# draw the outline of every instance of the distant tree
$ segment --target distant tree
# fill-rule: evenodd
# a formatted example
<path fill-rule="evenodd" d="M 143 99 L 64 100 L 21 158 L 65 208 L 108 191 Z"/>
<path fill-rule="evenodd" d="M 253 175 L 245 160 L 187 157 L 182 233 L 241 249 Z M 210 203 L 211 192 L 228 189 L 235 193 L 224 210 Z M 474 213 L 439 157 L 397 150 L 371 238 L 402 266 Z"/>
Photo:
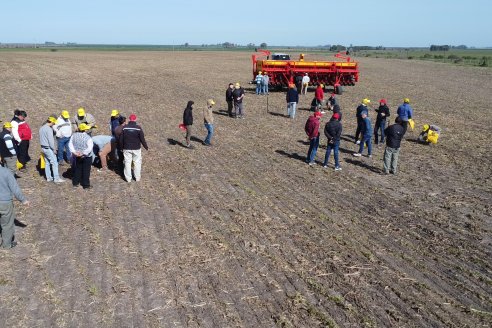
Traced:
<path fill-rule="evenodd" d="M 248 43 L 247 46 L 249 48 L 254 48 L 255 46 L 255 44 L 253 43 Z"/>
<path fill-rule="evenodd" d="M 328 49 L 331 51 L 345 51 L 346 49 L 346 47 L 342 45 L 333 45 Z"/>
<path fill-rule="evenodd" d="M 260 44 L 260 48 L 265 49 L 267 48 L 267 43 L 264 42 Z"/>
<path fill-rule="evenodd" d="M 449 45 L 431 45 L 430 47 L 430 51 L 448 51 L 450 47 Z"/>
<path fill-rule="evenodd" d="M 234 48 L 235 46 L 235 44 L 230 42 L 224 42 L 223 44 L 222 42 L 222 47 L 227 48 Z"/>
<path fill-rule="evenodd" d="M 184 45 L 184 47 L 189 47 L 189 43 L 187 41 Z"/>

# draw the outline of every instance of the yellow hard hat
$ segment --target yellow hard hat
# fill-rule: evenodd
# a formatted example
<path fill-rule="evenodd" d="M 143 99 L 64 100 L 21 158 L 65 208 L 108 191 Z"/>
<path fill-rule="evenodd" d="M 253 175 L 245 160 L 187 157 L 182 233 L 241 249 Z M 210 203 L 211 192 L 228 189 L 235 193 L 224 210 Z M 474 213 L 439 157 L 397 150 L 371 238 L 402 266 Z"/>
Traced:
<path fill-rule="evenodd" d="M 362 101 L 362 103 L 365 105 L 367 105 L 371 102 L 368 98 L 364 98 Z"/>
<path fill-rule="evenodd" d="M 403 99 L 404 103 L 410 103 L 410 99 L 409 98 L 405 98 Z"/>
<path fill-rule="evenodd" d="M 83 109 L 82 107 L 78 109 L 78 116 L 85 116 L 85 112 L 84 107 Z"/>
<path fill-rule="evenodd" d="M 57 119 L 54 115 L 50 115 L 48 118 L 48 121 L 51 123 L 56 123 Z"/>
<path fill-rule="evenodd" d="M 426 131 L 431 127 L 427 124 L 426 124 L 424 125 L 423 126 L 423 130 Z"/>
<path fill-rule="evenodd" d="M 258 74 L 262 74 L 262 71 L 259 71 Z"/>
<path fill-rule="evenodd" d="M 61 113 L 61 116 L 66 119 L 70 118 L 69 112 L 67 110 L 63 110 Z"/>
<path fill-rule="evenodd" d="M 119 113 L 119 111 L 115 109 L 113 109 L 111 113 L 111 116 L 114 117 L 118 115 Z"/>
<path fill-rule="evenodd" d="M 236 88 L 239 88 L 240 87 L 240 83 L 238 81 L 235 85 Z"/>
<path fill-rule="evenodd" d="M 207 101 L 207 105 L 210 106 L 215 105 L 215 101 L 212 99 L 208 99 Z"/>
<path fill-rule="evenodd" d="M 83 131 L 81 132 L 89 130 L 91 127 L 85 123 L 81 123 L 78 127 L 79 131 Z"/>
<path fill-rule="evenodd" d="M 5 122 L 3 125 L 4 128 L 12 128 L 12 126 L 11 122 Z"/>
<path fill-rule="evenodd" d="M 318 85 L 322 88 L 324 88 L 324 85 L 322 84 Z"/>

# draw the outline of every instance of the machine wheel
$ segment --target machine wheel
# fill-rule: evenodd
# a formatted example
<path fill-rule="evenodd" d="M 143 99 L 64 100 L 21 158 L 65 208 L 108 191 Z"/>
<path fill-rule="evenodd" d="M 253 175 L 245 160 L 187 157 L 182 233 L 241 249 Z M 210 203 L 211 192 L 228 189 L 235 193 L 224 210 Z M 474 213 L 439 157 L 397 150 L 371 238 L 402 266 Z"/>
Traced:
<path fill-rule="evenodd" d="M 342 95 L 343 93 L 343 88 L 340 84 L 339 86 L 335 87 L 335 94 Z"/>

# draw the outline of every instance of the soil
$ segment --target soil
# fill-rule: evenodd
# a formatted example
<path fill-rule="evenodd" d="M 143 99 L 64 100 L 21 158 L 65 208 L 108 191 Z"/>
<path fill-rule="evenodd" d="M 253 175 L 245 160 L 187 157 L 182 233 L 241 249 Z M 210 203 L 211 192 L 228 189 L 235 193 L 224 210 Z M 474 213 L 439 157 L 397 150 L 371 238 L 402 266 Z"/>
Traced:
<path fill-rule="evenodd" d="M 492 323 L 492 195 L 491 138 L 492 70 L 420 61 L 360 58 L 361 81 L 339 96 L 344 128 L 340 159 L 343 170 L 335 173 L 331 157 L 329 169 L 322 168 L 326 140 L 323 135 L 315 167 L 304 162 L 308 146 L 304 127 L 313 93 L 301 97 L 295 120 L 286 118 L 285 92 L 271 92 L 268 97 L 254 95 L 249 52 L 58 52 L 3 52 L 0 56 L 0 119 L 9 120 L 15 108 L 25 109 L 34 133 L 27 172 L 17 181 L 32 204 L 26 208 L 15 201 L 18 223 L 16 230 L 17 248 L 0 252 L 0 321 L 6 327 L 490 327 Z M 61 185 L 46 182 L 34 167 L 40 151 L 37 131 L 49 114 L 68 109 L 73 116 L 80 105 L 97 118 L 100 134 L 107 134 L 111 109 L 118 109 L 127 116 L 136 112 L 151 150 L 143 152 L 142 181 L 127 183 L 116 172 L 91 172 L 92 191 L 72 187 L 69 181 Z M 373 157 L 354 158 L 355 109 L 363 97 L 371 98 L 374 108 L 380 98 L 387 98 L 392 119 L 403 97 L 410 97 L 417 128 L 402 141 L 398 175 L 382 175 L 383 146 L 375 148 Z M 224 93 L 228 83 L 240 81 L 246 90 L 244 120 L 227 117 Z M 187 100 L 195 100 L 194 149 L 183 148 L 184 134 L 178 127 Z M 212 148 L 200 144 L 206 134 L 202 112 L 208 98 L 216 99 L 215 130 Z M 437 145 L 426 146 L 414 142 L 423 124 L 438 124 L 443 130 Z M 328 112 L 322 119 L 322 128 L 329 118 Z M 60 172 L 68 174 L 66 164 Z"/>

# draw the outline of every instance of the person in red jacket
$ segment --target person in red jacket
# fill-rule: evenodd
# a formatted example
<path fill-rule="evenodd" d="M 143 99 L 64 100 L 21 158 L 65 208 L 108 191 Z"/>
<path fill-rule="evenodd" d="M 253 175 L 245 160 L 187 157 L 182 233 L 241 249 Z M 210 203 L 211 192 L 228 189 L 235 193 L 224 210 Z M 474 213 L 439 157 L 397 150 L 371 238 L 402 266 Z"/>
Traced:
<path fill-rule="evenodd" d="M 315 98 L 317 103 L 317 107 L 320 108 L 322 105 L 324 98 L 324 93 L 323 88 L 324 88 L 323 84 L 319 84 L 315 91 Z"/>
<path fill-rule="evenodd" d="M 315 165 L 315 161 L 314 161 L 319 144 L 319 139 L 320 135 L 319 130 L 320 123 L 320 119 L 322 115 L 318 110 L 313 115 L 308 118 L 305 125 L 305 131 L 310 141 L 310 146 L 307 155 L 306 161 L 310 166 Z"/>
<path fill-rule="evenodd" d="M 30 160 L 28 152 L 29 148 L 30 141 L 32 138 L 32 132 L 28 124 L 25 120 L 27 116 L 27 113 L 21 109 L 11 122 L 12 126 L 12 134 L 15 140 L 18 152 L 17 156 L 18 160 L 23 166 L 19 169 L 22 171 L 26 170 L 26 163 Z"/>

